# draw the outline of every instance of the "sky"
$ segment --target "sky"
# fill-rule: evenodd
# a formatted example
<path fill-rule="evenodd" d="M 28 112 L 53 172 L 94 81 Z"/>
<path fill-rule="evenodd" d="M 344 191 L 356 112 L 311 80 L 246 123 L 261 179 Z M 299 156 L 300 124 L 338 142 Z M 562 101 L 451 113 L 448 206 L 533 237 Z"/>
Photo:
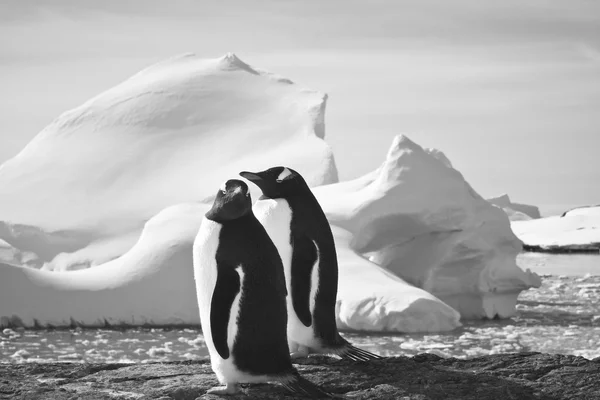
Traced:
<path fill-rule="evenodd" d="M 469 182 L 484 198 L 508 193 L 513 201 L 537 205 L 548 216 L 577 205 L 600 204 L 600 2 L 593 0 L 454 0 L 375 1 L 337 0 L 321 1 L 241 0 L 194 1 L 122 0 L 89 1 L 79 0 L 31 1 L 0 1 L 0 164 L 14 156 L 56 116 L 122 81 L 148 65 L 177 54 L 193 52 L 213 59 L 231 51 L 249 64 L 287 77 L 304 86 L 327 93 L 326 138 L 333 148 L 341 179 L 351 179 L 376 168 L 382 161 L 394 135 L 404 133 L 422 146 L 440 148 Z"/>

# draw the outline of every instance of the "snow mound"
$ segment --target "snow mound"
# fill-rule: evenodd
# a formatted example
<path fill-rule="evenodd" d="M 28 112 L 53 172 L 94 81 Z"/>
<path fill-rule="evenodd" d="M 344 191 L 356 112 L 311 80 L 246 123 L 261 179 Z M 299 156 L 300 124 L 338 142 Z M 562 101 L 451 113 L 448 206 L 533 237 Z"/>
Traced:
<path fill-rule="evenodd" d="M 0 326 L 17 325 L 28 327 L 68 326 L 72 325 L 93 326 L 127 325 L 136 326 L 145 325 L 180 325 L 199 324 L 199 316 L 195 299 L 195 289 L 192 266 L 192 245 L 202 217 L 210 207 L 203 204 L 198 203 L 172 206 L 164 210 L 148 221 L 137 243 L 124 255 L 107 263 L 91 268 L 75 271 L 57 272 L 0 264 Z"/>
<path fill-rule="evenodd" d="M 354 234 L 351 244 L 352 249 L 369 257 L 371 261 L 386 268 L 409 283 L 429 292 L 456 309 L 466 318 L 495 317 L 508 317 L 514 315 L 517 296 L 521 291 L 541 284 L 540 277 L 530 271 L 524 272 L 516 265 L 516 256 L 521 250 L 521 243 L 512 232 L 506 214 L 486 201 L 474 191 L 459 172 L 453 168 L 447 159 L 425 150 L 405 136 L 401 135 L 395 138 L 384 162 L 377 170 L 351 181 L 314 188 L 314 192 L 331 223 Z"/>
<path fill-rule="evenodd" d="M 591 252 L 600 252 L 600 206 L 575 208 L 566 212 L 561 216 L 555 216 L 528 221 L 516 221 L 512 222 L 512 228 L 515 233 L 524 244 L 527 250 L 533 250 L 557 252 L 570 252 L 574 251 Z"/>
<path fill-rule="evenodd" d="M 167 208 L 147 222 L 139 240 L 130 251 L 115 260 L 92 268 L 66 272 L 46 271 L 0 264 L 0 327 L 15 325 L 29 327 L 68 326 L 155 325 L 199 325 L 192 261 L 192 246 L 203 216 L 210 206 L 202 203 L 177 205 Z M 410 332 L 425 332 L 448 331 L 460 326 L 459 314 L 450 307 L 423 290 L 410 286 L 397 277 L 358 255 L 348 248 L 351 234 L 334 227 L 338 252 L 340 256 L 339 292 L 336 308 L 339 327 L 343 330 L 356 330 Z"/>
<path fill-rule="evenodd" d="M 538 207 L 531 205 L 517 203 L 513 203 L 507 194 L 505 194 L 500 196 L 488 199 L 487 201 L 503 209 L 508 216 L 511 221 L 520 221 L 524 220 L 537 219 L 542 218 Z"/>
<path fill-rule="evenodd" d="M 0 238 L 16 249 L 35 253 L 49 269 L 78 269 L 100 264 L 120 256 L 135 243 L 145 222 L 159 211 L 173 204 L 211 199 L 221 182 L 245 169 L 260 170 L 279 164 L 289 165 L 303 174 L 311 186 L 337 182 L 337 171 L 331 150 L 324 140 L 324 115 L 327 95 L 301 88 L 287 79 L 253 68 L 230 53 L 218 59 L 202 59 L 190 53 L 152 65 L 120 84 L 60 116 L 35 137 L 17 156 L 0 166 Z"/>

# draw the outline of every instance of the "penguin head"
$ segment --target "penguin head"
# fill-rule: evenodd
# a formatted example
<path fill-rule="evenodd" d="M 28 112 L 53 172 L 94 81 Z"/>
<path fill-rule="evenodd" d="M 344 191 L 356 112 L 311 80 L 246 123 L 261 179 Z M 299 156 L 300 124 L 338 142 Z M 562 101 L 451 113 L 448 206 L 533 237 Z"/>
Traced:
<path fill-rule="evenodd" d="M 272 198 L 285 198 L 292 195 L 301 194 L 308 190 L 308 186 L 303 178 L 299 173 L 288 167 L 278 166 L 256 173 L 244 171 L 238 174 L 257 185 L 262 191 L 265 197 Z"/>
<path fill-rule="evenodd" d="M 244 216 L 251 212 L 252 208 L 252 200 L 246 183 L 240 180 L 233 179 L 225 182 L 218 191 L 211 210 L 206 215 L 207 218 L 217 222 L 230 221 Z"/>

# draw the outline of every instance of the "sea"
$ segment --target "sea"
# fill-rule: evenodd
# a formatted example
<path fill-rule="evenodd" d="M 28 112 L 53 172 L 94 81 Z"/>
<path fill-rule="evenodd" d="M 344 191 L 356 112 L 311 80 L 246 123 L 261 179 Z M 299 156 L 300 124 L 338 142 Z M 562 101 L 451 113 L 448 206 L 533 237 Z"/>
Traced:
<path fill-rule="evenodd" d="M 589 359 L 600 357 L 600 255 L 581 254 L 565 255 L 538 253 L 521 253 L 517 260 L 519 266 L 537 273 L 542 277 L 542 287 L 522 292 L 517 301 L 517 313 L 513 318 L 498 320 L 463 321 L 463 326 L 450 332 L 429 334 L 392 334 L 342 333 L 346 338 L 362 348 L 385 356 L 412 355 L 423 353 L 433 353 L 443 357 L 469 358 L 491 354 L 531 351 L 577 355 Z M 57 330 L 5 330 L 0 333 L 0 362 L 7 363 L 36 362 L 113 362 L 132 363 L 199 359 L 209 355 L 201 332 L 196 329 L 154 329 L 146 328 L 117 330 L 76 328 Z"/>

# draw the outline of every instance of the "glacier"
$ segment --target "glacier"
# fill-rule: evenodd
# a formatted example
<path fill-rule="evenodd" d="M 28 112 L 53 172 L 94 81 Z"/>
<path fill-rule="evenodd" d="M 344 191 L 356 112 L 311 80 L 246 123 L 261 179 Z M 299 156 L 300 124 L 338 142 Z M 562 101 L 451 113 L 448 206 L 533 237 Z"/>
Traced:
<path fill-rule="evenodd" d="M 503 317 L 514 315 L 517 293 L 540 284 L 538 275 L 519 269 L 514 261 L 521 248 L 503 211 L 485 201 L 468 184 L 441 151 L 422 148 L 402 134 L 396 137 L 381 168 L 353 181 L 339 182 L 333 152 L 324 139 L 326 95 L 300 86 L 283 77 L 254 68 L 231 53 L 217 59 L 204 59 L 189 53 L 154 65 L 59 117 L 34 138 L 19 154 L 0 167 L 0 326 L 81 326 L 197 325 L 199 321 L 193 282 L 191 246 L 200 222 L 221 183 L 245 169 L 260 170 L 276 165 L 288 165 L 303 174 L 321 203 L 332 226 L 340 261 L 339 293 L 336 308 L 337 324 L 344 330 L 407 332 L 448 331 L 460 326 L 460 318 Z M 254 200 L 261 194 L 253 187 Z"/>

